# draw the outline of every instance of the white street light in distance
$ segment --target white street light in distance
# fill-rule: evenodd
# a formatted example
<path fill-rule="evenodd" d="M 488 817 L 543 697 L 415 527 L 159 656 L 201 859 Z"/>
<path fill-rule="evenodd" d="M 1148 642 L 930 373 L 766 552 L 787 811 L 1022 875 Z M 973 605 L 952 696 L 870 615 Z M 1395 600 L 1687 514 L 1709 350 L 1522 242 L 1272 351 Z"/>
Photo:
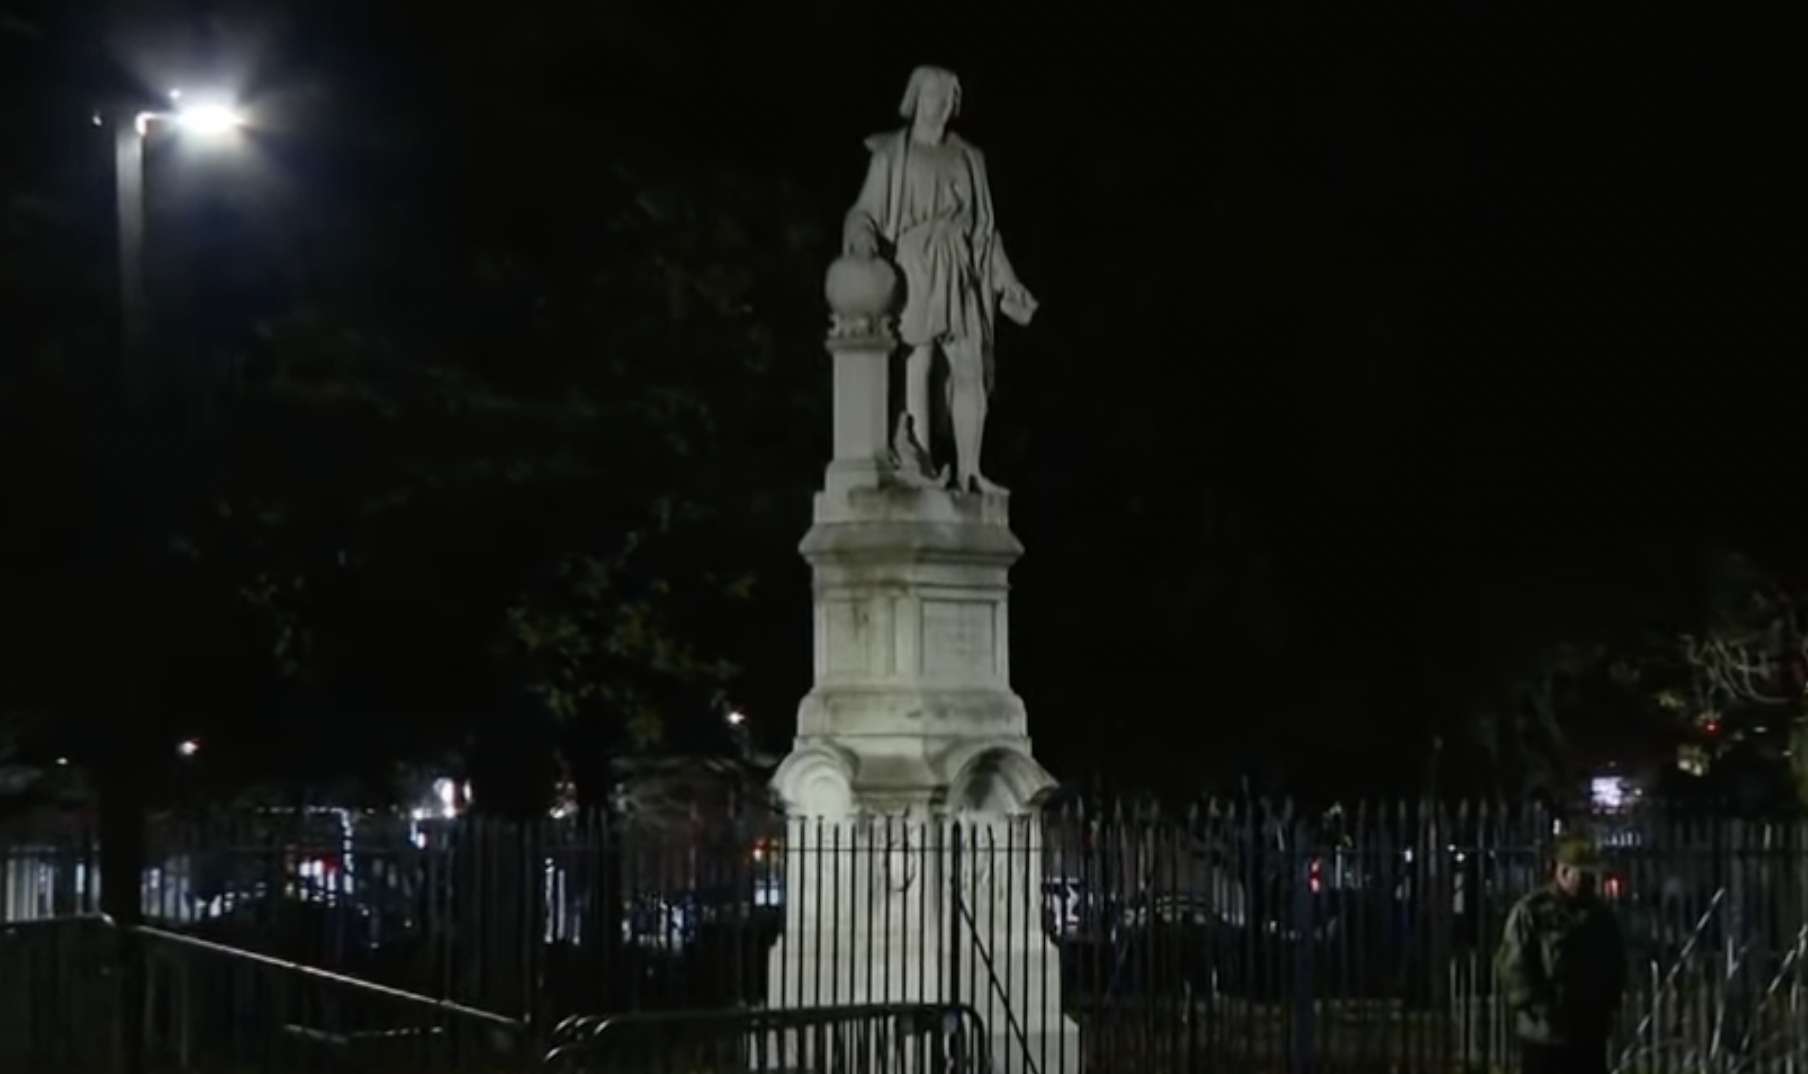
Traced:
<path fill-rule="evenodd" d="M 167 111 L 148 111 L 139 113 L 136 118 L 136 126 L 140 136 L 148 134 L 152 124 L 166 124 L 186 134 L 216 138 L 232 133 L 246 126 L 246 120 L 242 113 L 225 101 L 217 99 L 188 99 L 181 90 L 172 90 L 169 96 L 173 107 Z"/>
<path fill-rule="evenodd" d="M 725 718 L 727 723 L 732 727 L 739 727 L 745 724 L 747 718 L 745 714 L 737 710 L 728 713 Z"/>

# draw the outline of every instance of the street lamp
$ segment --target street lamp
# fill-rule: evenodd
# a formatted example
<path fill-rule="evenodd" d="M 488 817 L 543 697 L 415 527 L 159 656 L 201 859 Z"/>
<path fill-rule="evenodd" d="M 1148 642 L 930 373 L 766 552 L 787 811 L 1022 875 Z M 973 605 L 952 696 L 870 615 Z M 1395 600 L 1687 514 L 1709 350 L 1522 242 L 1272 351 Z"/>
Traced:
<path fill-rule="evenodd" d="M 117 697 L 100 779 L 102 907 L 121 927 L 118 971 L 121 1010 L 141 1008 L 146 991 L 144 961 L 130 930 L 143 918 L 137 882 L 145 863 L 142 714 L 138 710 L 144 670 L 138 648 L 151 630 L 150 594 L 143 577 L 148 567 L 149 507 L 141 480 L 147 434 L 144 415 L 146 390 L 145 347 L 149 319 L 143 258 L 145 230 L 145 143 L 154 131 L 166 128 L 189 136 L 218 137 L 244 125 L 235 110 L 216 102 L 188 103 L 174 91 L 165 110 L 125 110 L 114 115 L 120 304 L 119 368 L 114 379 L 114 415 L 122 427 L 113 431 L 120 493 L 116 564 L 120 599 Z M 129 1017 L 121 1021 L 120 1057 L 126 1074 L 144 1070 L 142 1024 Z"/>
<path fill-rule="evenodd" d="M 729 729 L 730 739 L 741 761 L 748 762 L 752 757 L 752 744 L 751 731 L 747 715 L 739 709 L 732 709 L 723 717 Z"/>
<path fill-rule="evenodd" d="M 147 328 L 148 314 L 144 279 L 143 251 L 145 224 L 145 142 L 158 128 L 201 138 L 218 138 L 234 133 L 246 124 L 243 115 L 222 100 L 189 100 L 180 89 L 169 93 L 170 107 L 163 110 L 144 110 L 128 113 L 130 121 L 115 123 L 115 159 L 118 223 L 122 350 L 126 378 L 141 377 L 138 360 Z"/>

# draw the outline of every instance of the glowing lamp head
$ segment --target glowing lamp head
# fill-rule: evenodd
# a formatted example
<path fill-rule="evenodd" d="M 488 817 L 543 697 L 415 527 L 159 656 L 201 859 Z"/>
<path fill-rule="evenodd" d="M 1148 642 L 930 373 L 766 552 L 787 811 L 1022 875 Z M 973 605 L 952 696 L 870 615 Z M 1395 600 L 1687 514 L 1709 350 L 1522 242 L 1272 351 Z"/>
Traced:
<path fill-rule="evenodd" d="M 232 108 L 222 105 L 200 105 L 189 107 L 183 107 L 174 112 L 172 118 L 175 125 L 185 132 L 205 136 L 217 136 L 237 130 L 245 125 L 244 118 Z"/>
<path fill-rule="evenodd" d="M 220 99 L 191 100 L 180 89 L 169 92 L 171 107 L 168 111 L 141 114 L 139 121 L 140 133 L 145 132 L 150 122 L 164 123 L 186 134 L 208 137 L 218 137 L 245 127 L 245 118 L 241 113 Z"/>

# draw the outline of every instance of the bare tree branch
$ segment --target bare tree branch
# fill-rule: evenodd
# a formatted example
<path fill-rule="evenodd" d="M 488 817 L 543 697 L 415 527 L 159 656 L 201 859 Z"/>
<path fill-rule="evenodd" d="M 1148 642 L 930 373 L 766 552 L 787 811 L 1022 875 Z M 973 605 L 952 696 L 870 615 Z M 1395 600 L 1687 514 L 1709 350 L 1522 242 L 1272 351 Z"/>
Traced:
<path fill-rule="evenodd" d="M 1798 636 L 1791 644 L 1783 641 L 1790 633 L 1768 627 L 1762 631 L 1745 633 L 1739 636 L 1699 638 L 1685 634 L 1680 640 L 1686 661 L 1704 679 L 1710 702 L 1728 701 L 1771 706 L 1790 704 L 1797 700 L 1788 690 L 1790 661 L 1808 658 L 1808 648 Z"/>

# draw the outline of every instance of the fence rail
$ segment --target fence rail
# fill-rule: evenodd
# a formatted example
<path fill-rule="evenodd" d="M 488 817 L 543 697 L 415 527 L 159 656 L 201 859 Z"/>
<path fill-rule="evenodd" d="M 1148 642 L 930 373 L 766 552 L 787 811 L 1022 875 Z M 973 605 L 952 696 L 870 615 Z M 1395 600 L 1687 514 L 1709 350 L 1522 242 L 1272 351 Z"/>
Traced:
<path fill-rule="evenodd" d="M 645 1013 L 568 1019 L 557 1028 L 544 1064 L 551 1074 L 716 1074 L 809 1070 L 829 1074 L 992 1074 L 985 1026 L 971 1006 L 901 1003 L 753 1011 Z"/>
<path fill-rule="evenodd" d="M 1059 810 L 1020 826 L 872 821 L 851 825 L 719 816 L 657 826 L 577 818 L 526 826 L 309 811 L 157 825 L 145 880 L 151 1020 L 171 1071 L 234 1056 L 232 1074 L 298 1070 L 295 1056 L 394 1051 L 433 1056 L 449 1071 L 498 1053 L 473 1009 L 525 1027 L 551 1027 L 574 1013 L 788 1009 L 924 1003 L 972 1009 L 994 1050 L 1015 1048 L 1039 1074 L 1069 1071 L 1511 1069 L 1514 1043 L 1489 970 L 1506 909 L 1540 882 L 1558 821 L 1538 810 L 1404 806 L 1312 813 L 1238 803 L 1173 815 Z M 1808 933 L 1808 826 L 1706 818 L 1680 821 L 1635 812 L 1575 820 L 1604 846 L 1602 892 L 1623 925 L 1633 972 L 1613 1056 L 1623 1069 L 1807 1073 L 1808 1001 L 1803 969 Z M 83 830 L 0 829 L 0 1070 L 86 1071 L 118 997 L 99 985 L 115 953 L 92 929 L 34 933 L 31 923 L 97 910 L 96 845 Z M 1074 1048 L 1036 1037 L 1035 997 L 1055 996 Z M 35 1042 L 38 1066 L 12 1065 L 24 1041 Z M 361 984 L 443 1005 L 433 1012 Z"/>

